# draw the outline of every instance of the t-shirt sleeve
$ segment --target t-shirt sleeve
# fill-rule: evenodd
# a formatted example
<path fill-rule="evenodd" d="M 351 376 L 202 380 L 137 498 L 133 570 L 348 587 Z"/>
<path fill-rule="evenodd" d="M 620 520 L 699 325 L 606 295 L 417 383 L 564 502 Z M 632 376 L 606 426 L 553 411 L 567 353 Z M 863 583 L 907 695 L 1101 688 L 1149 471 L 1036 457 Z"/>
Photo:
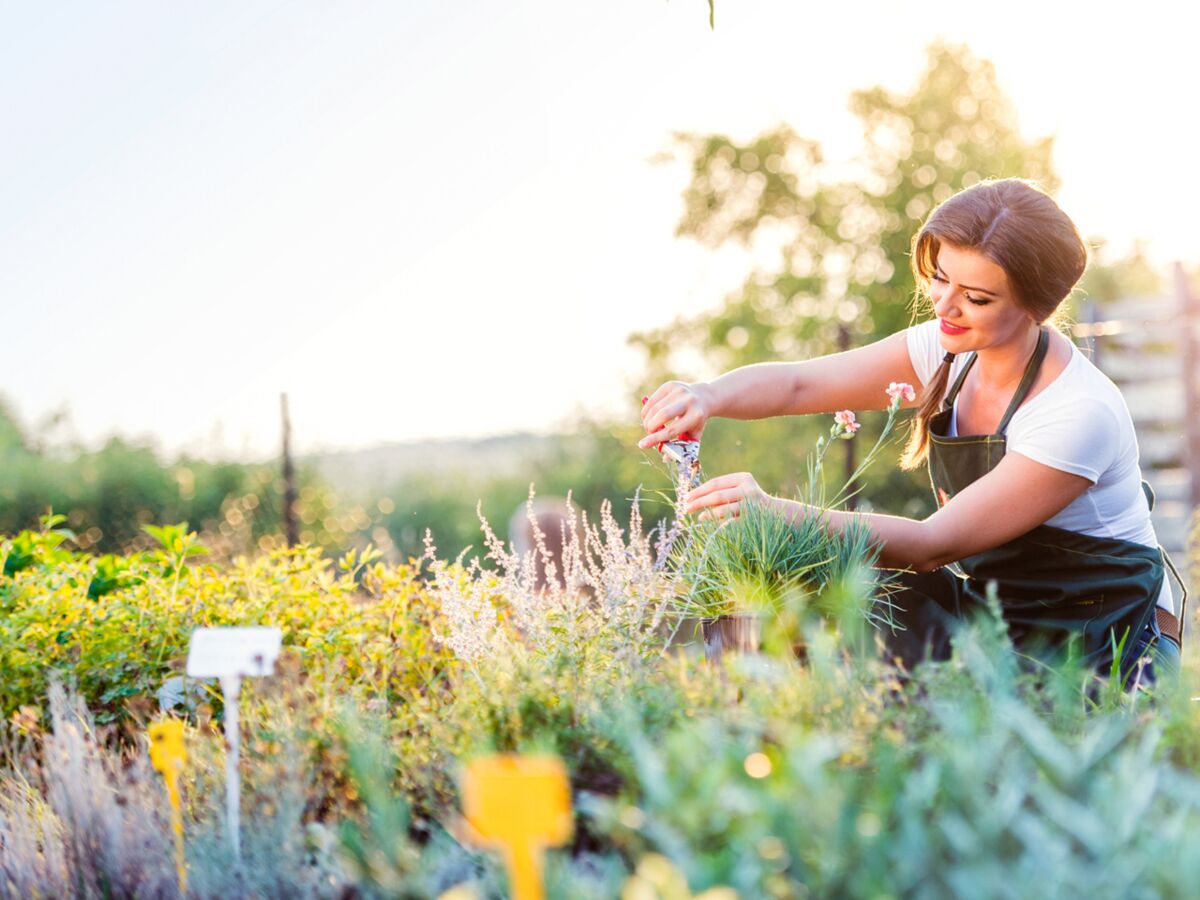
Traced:
<path fill-rule="evenodd" d="M 926 384 L 933 376 L 943 356 L 938 337 L 938 319 L 928 321 L 907 328 L 907 347 L 912 365 L 922 385 Z"/>
<path fill-rule="evenodd" d="M 1116 461 L 1121 445 L 1121 429 L 1115 413 L 1103 400 L 1092 398 L 1079 398 L 1068 404 L 1063 403 L 1042 410 L 1016 427 L 1016 421 L 1009 428 L 1008 449 L 1048 466 L 1087 478 L 1094 484 Z"/>

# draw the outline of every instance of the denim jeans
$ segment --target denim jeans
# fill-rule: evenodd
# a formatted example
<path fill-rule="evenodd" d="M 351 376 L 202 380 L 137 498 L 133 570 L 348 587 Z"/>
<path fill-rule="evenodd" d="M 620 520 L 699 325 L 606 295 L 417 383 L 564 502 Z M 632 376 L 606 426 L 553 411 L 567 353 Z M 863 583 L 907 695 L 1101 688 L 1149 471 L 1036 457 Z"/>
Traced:
<path fill-rule="evenodd" d="M 1181 663 L 1181 649 L 1179 644 L 1172 638 L 1162 634 L 1155 617 L 1153 616 L 1135 643 L 1139 658 L 1147 658 L 1147 662 L 1133 667 L 1126 684 L 1127 689 L 1135 684 L 1150 686 L 1156 685 L 1159 678 L 1172 679 L 1178 676 Z"/>

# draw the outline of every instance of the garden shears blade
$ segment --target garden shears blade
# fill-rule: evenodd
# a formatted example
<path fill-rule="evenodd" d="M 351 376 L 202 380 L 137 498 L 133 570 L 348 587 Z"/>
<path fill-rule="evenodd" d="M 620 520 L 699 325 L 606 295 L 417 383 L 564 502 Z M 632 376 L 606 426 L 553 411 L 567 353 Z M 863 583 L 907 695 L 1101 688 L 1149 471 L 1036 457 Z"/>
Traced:
<path fill-rule="evenodd" d="M 699 456 L 700 442 L 686 433 L 676 439 L 664 442 L 657 447 L 664 459 L 674 465 L 677 483 L 688 492 L 698 487 L 702 480 Z"/>

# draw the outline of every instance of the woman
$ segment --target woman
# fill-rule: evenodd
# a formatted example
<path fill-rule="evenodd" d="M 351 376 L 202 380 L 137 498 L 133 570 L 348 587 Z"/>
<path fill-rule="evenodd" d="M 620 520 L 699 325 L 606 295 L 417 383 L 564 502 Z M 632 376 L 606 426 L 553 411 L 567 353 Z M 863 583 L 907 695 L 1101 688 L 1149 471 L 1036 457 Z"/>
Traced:
<path fill-rule="evenodd" d="M 919 401 L 906 397 L 905 406 L 919 405 L 901 465 L 908 469 L 927 462 L 939 509 L 925 520 L 824 510 L 765 494 L 750 473 L 723 474 L 700 485 L 687 498 L 686 509 L 703 517 L 733 518 L 746 501 L 766 502 L 792 516 L 821 515 L 829 528 L 840 529 L 855 517 L 865 522 L 881 548 L 880 567 L 901 569 L 895 614 L 903 629 L 887 637 L 893 653 L 909 666 L 927 655 L 945 658 L 953 625 L 984 602 L 985 585 L 993 578 L 1016 646 L 1080 635 L 1086 662 L 1106 672 L 1118 642 L 1122 675 L 1152 681 L 1144 656 L 1176 669 L 1181 645 L 1179 624 L 1150 517 L 1151 494 L 1142 481 L 1132 420 L 1120 392 L 1062 333 L 1047 324 L 1084 272 L 1088 251 L 1073 223 L 1048 195 L 1028 181 L 1016 178 L 981 182 L 947 199 L 933 211 L 912 242 L 911 265 L 919 288 L 931 300 L 935 318 L 862 348 L 805 361 L 744 366 L 707 383 L 666 382 L 643 407 L 643 449 L 688 432 L 698 437 L 711 416 L 744 419 L 886 407 L 891 382 L 923 385 Z"/>

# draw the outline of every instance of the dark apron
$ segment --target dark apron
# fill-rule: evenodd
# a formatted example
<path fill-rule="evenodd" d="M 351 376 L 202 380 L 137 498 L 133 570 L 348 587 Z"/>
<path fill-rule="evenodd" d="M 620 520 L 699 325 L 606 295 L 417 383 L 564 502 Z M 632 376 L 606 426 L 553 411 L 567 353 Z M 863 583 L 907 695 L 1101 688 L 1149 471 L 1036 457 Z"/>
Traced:
<path fill-rule="evenodd" d="M 1084 662 L 1106 673 L 1112 663 L 1114 646 L 1121 646 L 1120 670 L 1124 679 L 1138 659 L 1137 639 L 1154 621 L 1154 609 L 1165 578 L 1163 550 L 1129 541 L 1085 535 L 1042 524 L 1003 545 L 961 559 L 957 564 L 966 577 L 965 591 L 975 601 L 983 600 L 988 582 L 993 580 L 1015 647 L 1032 646 L 1044 641 L 1051 649 L 1063 646 L 1071 635 L 1081 635 Z M 947 437 L 954 402 L 977 356 L 973 352 L 938 411 L 930 421 L 929 474 L 939 506 L 994 468 L 1005 454 L 1008 422 L 1027 396 L 1046 354 L 1050 333 L 1042 327 L 1036 347 L 1011 402 L 994 434 Z"/>

